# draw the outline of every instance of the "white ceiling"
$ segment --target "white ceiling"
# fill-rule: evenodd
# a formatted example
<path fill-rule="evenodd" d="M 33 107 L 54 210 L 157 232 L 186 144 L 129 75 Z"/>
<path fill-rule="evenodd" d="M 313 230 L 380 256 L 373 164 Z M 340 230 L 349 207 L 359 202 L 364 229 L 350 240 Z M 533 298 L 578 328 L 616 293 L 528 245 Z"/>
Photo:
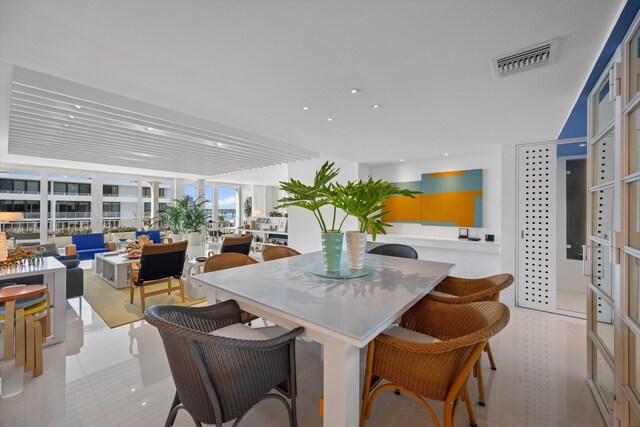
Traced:
<path fill-rule="evenodd" d="M 620 0 L 504 1 L 500 0 L 388 1 L 68 1 L 1 1 L 0 6 L 0 61 L 24 67 L 273 139 L 359 162 L 388 163 L 402 158 L 415 160 L 497 149 L 500 144 L 555 139 L 570 111 L 621 4 Z M 559 38 L 557 63 L 494 80 L 488 59 L 553 38 Z M 357 95 L 348 93 L 353 86 L 362 89 Z M 3 98 L 0 108 L 8 106 Z"/>

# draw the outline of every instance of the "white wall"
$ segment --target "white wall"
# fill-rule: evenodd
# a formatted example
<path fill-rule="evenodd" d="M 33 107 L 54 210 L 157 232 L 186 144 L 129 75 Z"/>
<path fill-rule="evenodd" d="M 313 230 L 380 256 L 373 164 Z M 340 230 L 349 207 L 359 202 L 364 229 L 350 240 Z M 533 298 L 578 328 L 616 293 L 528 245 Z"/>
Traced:
<path fill-rule="evenodd" d="M 440 159 L 398 163 L 386 165 L 371 165 L 370 170 L 371 176 L 375 179 L 382 179 L 392 182 L 420 181 L 423 173 L 439 172 L 474 169 L 483 169 L 483 227 L 477 229 L 480 237 L 487 233 L 496 235 L 496 240 L 500 240 L 501 232 L 501 176 L 500 151 L 467 156 L 449 157 Z M 423 226 L 419 224 L 403 223 L 395 223 L 387 232 L 401 234 L 439 236 L 458 237 L 458 227 Z"/>
<path fill-rule="evenodd" d="M 312 213 L 300 208 L 292 207 L 288 209 L 288 222 L 289 246 L 303 253 L 321 250 L 320 231 L 320 227 Z M 341 168 L 340 175 L 335 179 L 339 182 L 344 183 L 349 180 L 357 180 L 359 177 L 359 166 L 357 163 L 326 155 L 321 154 L 319 159 L 315 159 L 297 162 L 289 164 L 289 178 L 297 179 L 307 184 L 311 184 L 315 175 L 316 170 L 320 168 L 325 161 L 330 161 L 335 162 L 335 166 Z M 357 221 L 350 217 L 345 223 L 342 229 L 344 231 L 353 230 L 357 230 Z M 322 211 L 326 221 L 330 221 L 333 210 L 328 207 Z M 337 215 L 342 220 L 342 214 Z"/>

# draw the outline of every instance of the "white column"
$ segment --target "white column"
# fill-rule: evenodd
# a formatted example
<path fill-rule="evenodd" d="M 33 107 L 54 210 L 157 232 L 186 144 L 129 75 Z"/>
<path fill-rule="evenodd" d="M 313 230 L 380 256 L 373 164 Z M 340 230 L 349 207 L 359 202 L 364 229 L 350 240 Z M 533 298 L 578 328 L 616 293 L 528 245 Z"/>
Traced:
<path fill-rule="evenodd" d="M 218 221 L 218 184 L 213 184 L 213 192 L 212 209 L 212 213 L 213 221 L 216 222 Z"/>
<path fill-rule="evenodd" d="M 151 214 L 150 214 L 152 219 L 157 217 L 159 213 L 159 181 L 150 182 L 151 188 Z"/>
<path fill-rule="evenodd" d="M 48 241 L 48 172 L 47 168 L 41 168 L 40 175 L 40 242 L 44 243 Z"/>
<path fill-rule="evenodd" d="M 323 427 L 350 427 L 359 425 L 360 401 L 359 397 L 360 383 L 360 364 L 359 349 L 355 346 L 331 337 L 325 337 L 324 344 L 324 411 Z"/>
<path fill-rule="evenodd" d="M 174 181 L 175 193 L 173 199 L 182 199 L 184 195 L 185 180 L 180 178 L 176 178 Z"/>
<path fill-rule="evenodd" d="M 102 173 L 94 172 L 91 176 L 91 217 L 92 233 L 102 233 L 104 228 L 103 223 L 103 178 Z"/>
<path fill-rule="evenodd" d="M 196 181 L 196 198 L 200 197 L 203 201 L 204 200 L 206 199 L 205 192 L 206 181 L 202 179 L 200 179 Z"/>
<path fill-rule="evenodd" d="M 143 225 L 144 210 L 142 184 L 143 181 L 141 176 L 137 176 L 137 199 L 138 203 L 136 219 L 136 227 L 139 231 L 143 229 L 142 225 Z"/>

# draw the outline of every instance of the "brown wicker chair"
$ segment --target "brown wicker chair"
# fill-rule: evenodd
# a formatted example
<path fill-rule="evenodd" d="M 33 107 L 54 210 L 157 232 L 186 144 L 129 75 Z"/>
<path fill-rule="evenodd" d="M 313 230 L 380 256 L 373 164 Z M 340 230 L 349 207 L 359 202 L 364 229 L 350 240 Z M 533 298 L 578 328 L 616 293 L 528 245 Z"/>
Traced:
<path fill-rule="evenodd" d="M 453 427 L 457 404 L 463 399 L 466 404 L 472 426 L 476 424 L 466 384 L 469 375 L 486 344 L 487 340 L 501 330 L 509 321 L 509 310 L 504 304 L 497 302 L 483 302 L 461 305 L 442 304 L 424 298 L 403 315 L 400 327 L 436 338 L 436 342 L 424 343 L 413 342 L 383 333 L 369 344 L 367 364 L 363 392 L 362 412 L 360 422 L 361 427 L 369 417 L 375 399 L 380 392 L 387 389 L 401 389 L 421 403 L 437 426 L 441 425 L 432 409 L 421 396 L 434 400 L 444 401 L 444 427 Z M 388 381 L 381 385 L 382 380 Z"/>
<path fill-rule="evenodd" d="M 145 310 L 144 319 L 157 327 L 163 342 L 176 388 L 176 393 L 165 426 L 170 427 L 174 423 L 178 410 L 185 409 L 199 427 L 204 423 L 222 427 L 223 423 L 235 419 L 235 427 L 255 404 L 267 398 L 274 398 L 282 402 L 287 409 L 291 427 L 297 426 L 296 393 L 295 338 L 303 332 L 304 328 L 297 328 L 278 337 L 259 341 L 229 338 L 210 334 L 210 332 L 240 322 L 241 311 L 235 301 L 230 300 L 212 306 L 202 307 L 189 307 L 170 305 L 157 305 Z M 274 388 L 282 394 L 269 392 Z"/>
<path fill-rule="evenodd" d="M 266 246 L 262 253 L 262 257 L 265 262 L 293 256 L 301 255 L 301 253 L 293 249 L 286 246 Z"/>
<path fill-rule="evenodd" d="M 500 292 L 510 286 L 514 281 L 514 277 L 510 274 L 501 274 L 483 278 L 473 279 L 460 278 L 452 276 L 448 276 L 441 282 L 437 285 L 433 292 L 427 295 L 430 300 L 451 304 L 465 304 L 473 302 L 486 301 L 499 301 Z M 485 407 L 485 401 L 484 390 L 481 367 L 481 359 L 478 359 L 477 365 L 474 369 L 474 374 L 477 378 L 479 397 L 479 404 Z M 487 354 L 492 371 L 497 369 L 489 341 L 484 349 Z"/>
<path fill-rule="evenodd" d="M 133 304 L 134 295 L 134 291 L 137 287 L 140 292 L 140 301 L 141 311 L 145 312 L 145 300 L 147 296 L 159 295 L 166 292 L 168 294 L 175 290 L 179 290 L 182 302 L 185 302 L 184 289 L 184 285 L 182 274 L 186 253 L 187 245 L 187 241 L 174 243 L 145 245 L 142 250 L 142 254 L 139 266 L 135 261 L 131 261 L 130 290 L 130 303 Z M 150 292 L 145 292 L 144 286 L 148 285 L 157 284 L 163 282 L 167 282 L 167 288 Z M 179 279 L 179 285 L 172 287 L 172 278 Z"/>
<path fill-rule="evenodd" d="M 243 254 L 248 256 L 250 251 L 253 240 L 253 234 L 248 234 L 243 236 L 232 236 L 228 235 L 224 237 L 220 250 L 220 253 L 228 253 L 233 252 Z"/>
<path fill-rule="evenodd" d="M 203 272 L 210 272 L 260 263 L 258 261 L 248 256 L 238 253 L 230 252 L 228 253 L 224 253 L 213 255 L 206 260 L 203 268 Z M 242 323 L 249 323 L 259 317 L 244 311 L 242 313 Z"/>

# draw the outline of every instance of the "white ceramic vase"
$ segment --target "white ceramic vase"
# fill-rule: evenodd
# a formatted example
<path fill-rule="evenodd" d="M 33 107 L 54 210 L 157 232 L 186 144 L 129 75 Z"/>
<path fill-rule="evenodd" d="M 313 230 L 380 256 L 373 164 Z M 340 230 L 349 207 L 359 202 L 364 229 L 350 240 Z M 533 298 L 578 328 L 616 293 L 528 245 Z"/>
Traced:
<path fill-rule="evenodd" d="M 355 231 L 346 232 L 348 254 L 349 260 L 349 264 L 350 268 L 356 270 L 364 268 L 364 257 L 367 238 L 367 234 Z"/>
<path fill-rule="evenodd" d="M 189 232 L 187 235 L 188 244 L 193 246 L 194 245 L 198 245 L 201 243 L 202 233 L 198 232 Z"/>

